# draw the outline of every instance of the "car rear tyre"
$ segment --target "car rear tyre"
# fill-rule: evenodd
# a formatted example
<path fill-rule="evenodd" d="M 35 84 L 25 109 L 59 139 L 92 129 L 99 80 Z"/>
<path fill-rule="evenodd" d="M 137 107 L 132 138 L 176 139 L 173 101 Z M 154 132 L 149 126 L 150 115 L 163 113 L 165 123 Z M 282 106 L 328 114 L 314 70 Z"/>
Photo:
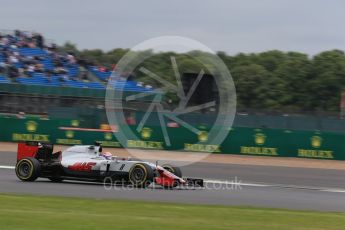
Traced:
<path fill-rule="evenodd" d="M 139 163 L 133 166 L 129 172 L 129 180 L 132 184 L 134 187 L 143 188 L 144 188 L 150 185 L 153 181 L 154 177 L 154 173 L 151 167 L 145 164 Z"/>
<path fill-rule="evenodd" d="M 15 169 L 17 177 L 21 180 L 24 181 L 34 181 L 39 177 L 40 173 L 40 168 L 41 170 L 40 164 L 38 160 L 34 158 L 24 158 L 17 162 Z"/>

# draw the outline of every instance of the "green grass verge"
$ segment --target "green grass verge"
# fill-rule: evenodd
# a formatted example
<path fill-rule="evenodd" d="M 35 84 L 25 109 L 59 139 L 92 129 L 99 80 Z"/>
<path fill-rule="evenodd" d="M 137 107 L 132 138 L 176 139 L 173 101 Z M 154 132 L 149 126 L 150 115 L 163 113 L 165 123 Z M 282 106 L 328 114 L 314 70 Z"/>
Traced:
<path fill-rule="evenodd" d="M 0 229 L 4 230 L 7 229 L 55 229 L 64 230 L 71 229 L 75 230 L 82 229 L 162 229 L 166 230 L 169 229 L 179 230 L 186 229 L 233 229 L 237 230 L 250 229 L 255 229 L 272 230 L 270 229 L 289 230 L 293 229 L 302 230 L 341 230 L 345 229 L 345 213 L 335 213 L 300 211 L 295 211 L 275 209 L 267 209 L 244 207 L 236 207 L 205 205 L 188 205 L 161 203 L 125 201 L 46 197 L 14 195 L 8 195 L 2 194 L 0 197 Z"/>

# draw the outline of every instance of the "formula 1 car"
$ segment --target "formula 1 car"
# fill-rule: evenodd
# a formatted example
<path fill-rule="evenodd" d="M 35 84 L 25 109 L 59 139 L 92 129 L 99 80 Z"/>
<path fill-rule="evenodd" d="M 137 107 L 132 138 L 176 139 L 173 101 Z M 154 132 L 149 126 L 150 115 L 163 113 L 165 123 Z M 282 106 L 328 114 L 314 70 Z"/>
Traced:
<path fill-rule="evenodd" d="M 152 183 L 163 186 L 165 188 L 172 188 L 178 186 L 190 186 L 203 187 L 203 179 L 182 178 L 181 170 L 177 167 L 169 165 L 164 165 L 160 166 L 152 163 L 133 159 L 123 159 L 102 153 L 102 146 L 98 143 L 91 145 L 77 145 L 66 149 L 66 150 L 53 153 L 53 144 L 30 141 L 28 142 L 18 143 L 17 160 L 15 171 L 18 178 L 23 181 L 35 181 L 38 177 L 47 178 L 54 182 L 61 182 L 65 180 L 94 181 L 100 182 L 109 181 L 120 181 L 128 183 L 134 186 L 143 188 L 148 186 Z"/>

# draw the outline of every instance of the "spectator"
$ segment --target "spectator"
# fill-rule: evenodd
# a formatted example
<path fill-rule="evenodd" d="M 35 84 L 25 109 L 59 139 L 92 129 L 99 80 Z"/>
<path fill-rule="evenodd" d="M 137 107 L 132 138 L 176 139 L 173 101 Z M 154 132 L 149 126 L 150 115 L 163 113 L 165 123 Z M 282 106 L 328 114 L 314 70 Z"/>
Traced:
<path fill-rule="evenodd" d="M 8 37 L 4 36 L 4 38 L 3 36 L 0 42 L 0 45 L 3 46 L 7 46 L 9 42 Z"/>
<path fill-rule="evenodd" d="M 13 54 L 9 56 L 8 60 L 10 64 L 15 64 L 19 62 L 18 58 Z"/>
<path fill-rule="evenodd" d="M 69 63 L 72 64 L 76 64 L 76 60 L 74 56 L 72 54 L 68 54 L 67 57 Z"/>
<path fill-rule="evenodd" d="M 69 80 L 68 76 L 64 74 L 65 75 L 61 75 L 59 78 L 60 81 L 63 82 L 67 82 Z"/>
<path fill-rule="evenodd" d="M 108 72 L 108 69 L 106 67 L 102 66 L 100 66 L 98 70 L 101 72 Z"/>
<path fill-rule="evenodd" d="M 35 71 L 35 65 L 33 64 L 31 64 L 27 66 L 26 72 L 28 76 L 32 76 L 32 75 Z"/>
<path fill-rule="evenodd" d="M 19 112 L 16 117 L 19 119 L 25 119 L 26 118 L 25 114 L 26 116 L 25 112 Z"/>
<path fill-rule="evenodd" d="M 48 82 L 52 82 L 52 76 L 50 72 L 48 70 L 45 75 Z"/>
<path fill-rule="evenodd" d="M 17 30 L 15 30 L 14 33 L 16 37 L 21 37 L 21 31 Z"/>
<path fill-rule="evenodd" d="M 44 72 L 44 68 L 42 64 L 36 64 L 35 67 L 35 72 L 38 73 L 43 73 Z"/>
<path fill-rule="evenodd" d="M 68 73 L 68 72 L 64 67 L 60 66 L 61 67 L 57 67 L 54 69 L 54 73 L 58 75 L 63 74 L 64 75 Z"/>
<path fill-rule="evenodd" d="M 44 40 L 41 34 L 36 34 L 35 38 L 36 40 L 36 46 L 42 49 L 44 48 Z"/>
<path fill-rule="evenodd" d="M 85 82 L 89 81 L 88 80 L 87 72 L 86 71 L 82 71 L 81 74 L 81 80 Z"/>
<path fill-rule="evenodd" d="M 15 78 L 19 76 L 19 72 L 17 68 L 15 66 L 9 65 L 8 68 L 8 74 L 10 78 Z"/>
<path fill-rule="evenodd" d="M 6 68 L 7 66 L 5 62 L 0 62 L 0 73 L 4 74 L 6 72 Z"/>
<path fill-rule="evenodd" d="M 78 71 L 78 68 L 83 65 L 87 68 L 91 64 L 86 61 L 88 60 L 82 60 L 79 64 L 79 61 L 74 53 L 70 52 L 62 54 L 58 52 L 56 44 L 52 43 L 49 44 L 45 47 L 44 37 L 38 33 L 33 33 L 17 30 L 15 30 L 13 34 L 0 34 L 0 73 L 6 73 L 8 77 L 13 78 L 25 75 L 28 77 L 35 77 L 34 73 L 41 73 L 46 78 L 48 82 L 54 82 L 55 78 L 51 75 L 55 74 L 61 76 L 57 79 L 63 82 L 74 80 L 88 81 L 87 70 L 82 71 Z M 25 50 L 20 50 L 24 48 L 34 48 L 45 49 L 46 54 L 28 55 Z M 99 71 L 106 72 L 110 71 L 105 67 L 101 66 Z M 72 74 L 77 73 L 81 75 L 77 76 L 69 76 L 70 72 Z"/>

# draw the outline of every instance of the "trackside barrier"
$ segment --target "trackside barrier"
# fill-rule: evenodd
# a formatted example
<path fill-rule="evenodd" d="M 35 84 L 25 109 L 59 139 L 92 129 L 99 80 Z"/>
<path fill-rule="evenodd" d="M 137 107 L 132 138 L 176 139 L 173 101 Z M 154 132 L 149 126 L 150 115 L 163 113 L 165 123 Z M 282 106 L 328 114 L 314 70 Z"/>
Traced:
<path fill-rule="evenodd" d="M 106 130 L 93 130 L 78 128 L 79 124 L 79 120 L 46 120 L 30 119 L 0 118 L 0 141 L 13 142 L 32 140 L 64 145 L 87 144 L 92 144 L 96 141 L 100 142 L 106 147 L 120 147 L 147 149 L 193 151 L 248 155 L 255 155 L 279 157 L 296 157 L 322 159 L 345 160 L 345 133 L 316 132 L 308 131 L 300 131 L 277 129 L 258 129 L 239 127 L 232 128 L 229 132 L 225 140 L 220 145 L 214 144 L 209 140 L 209 130 L 205 129 L 198 134 L 193 133 L 188 130 L 181 127 L 175 128 L 168 127 L 167 129 L 170 139 L 170 145 L 167 145 L 160 127 L 151 126 L 145 127 L 139 132 L 136 131 L 136 127 L 133 126 L 126 130 L 119 127 L 120 132 L 129 132 L 127 136 L 126 143 L 122 146 L 113 133 Z"/>

